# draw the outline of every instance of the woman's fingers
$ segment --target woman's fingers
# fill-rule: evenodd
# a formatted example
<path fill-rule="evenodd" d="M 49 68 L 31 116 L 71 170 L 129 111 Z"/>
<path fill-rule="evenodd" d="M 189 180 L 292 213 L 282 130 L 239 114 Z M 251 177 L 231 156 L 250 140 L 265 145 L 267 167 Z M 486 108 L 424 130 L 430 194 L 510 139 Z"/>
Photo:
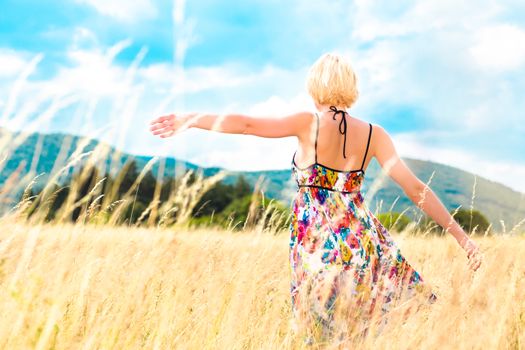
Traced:
<path fill-rule="evenodd" d="M 183 123 L 183 118 L 177 118 L 175 114 L 170 114 L 172 115 L 163 116 L 153 119 L 150 123 L 150 130 L 153 135 L 157 135 L 162 138 L 169 137 L 188 128 L 188 123 Z"/>
<path fill-rule="evenodd" d="M 165 129 L 161 129 L 159 130 L 153 131 L 152 134 L 155 135 L 159 135 L 166 134 L 172 131 L 173 130 Z"/>
<path fill-rule="evenodd" d="M 150 126 L 150 131 L 154 132 L 161 131 L 161 132 L 165 130 L 173 130 L 173 125 L 168 125 L 158 124 L 160 125 L 155 125 L 151 127 Z"/>
<path fill-rule="evenodd" d="M 481 261 L 479 260 L 475 260 L 477 261 L 473 262 L 472 267 L 473 270 L 475 271 L 480 267 L 481 263 Z"/>
<path fill-rule="evenodd" d="M 172 120 L 175 117 L 172 113 L 171 115 L 161 116 L 152 120 L 150 123 L 150 124 L 163 123 L 163 122 Z"/>
<path fill-rule="evenodd" d="M 160 124 L 155 125 L 150 127 L 150 131 L 154 132 L 161 131 L 167 128 L 167 126 Z"/>
<path fill-rule="evenodd" d="M 173 126 L 174 124 L 173 120 L 162 120 L 164 121 L 159 121 L 154 123 L 150 123 L 150 129 L 153 129 L 165 126 Z"/>
<path fill-rule="evenodd" d="M 169 130 L 158 134 L 158 136 L 163 137 L 168 137 L 173 135 L 174 133 L 174 131 L 173 130 Z"/>
<path fill-rule="evenodd" d="M 466 244 L 464 248 L 467 254 L 467 258 L 471 259 L 470 258 L 473 254 L 477 254 L 479 250 L 479 248 L 475 242 L 473 240 L 469 239 Z"/>
<path fill-rule="evenodd" d="M 479 251 L 480 250 L 476 250 L 470 255 L 469 256 L 469 262 L 468 260 L 469 266 L 470 268 L 475 271 L 480 267 L 482 260 L 482 256 Z"/>
<path fill-rule="evenodd" d="M 477 269 L 476 265 L 478 263 L 474 260 L 469 260 L 469 266 L 471 270 L 475 271 Z"/>
<path fill-rule="evenodd" d="M 150 130 L 153 135 L 157 135 L 163 138 L 173 135 L 175 130 L 174 126 L 175 124 L 174 120 L 176 115 L 170 114 L 172 115 L 163 116 L 153 119 L 150 123 Z"/>

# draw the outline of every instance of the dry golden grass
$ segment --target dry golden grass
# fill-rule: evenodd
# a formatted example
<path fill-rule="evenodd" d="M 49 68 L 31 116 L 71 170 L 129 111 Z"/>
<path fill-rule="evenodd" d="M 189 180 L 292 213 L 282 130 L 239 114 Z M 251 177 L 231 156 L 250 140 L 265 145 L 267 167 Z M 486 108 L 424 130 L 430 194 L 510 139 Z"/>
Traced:
<path fill-rule="evenodd" d="M 62 224 L 29 226 L 5 217 L 1 223 L 0 240 L 0 313 L 0 349 L 300 349 L 305 345 L 290 330 L 288 235 L 284 233 L 273 235 L 259 231 L 237 233 L 224 231 L 118 227 Z M 439 299 L 429 310 L 412 315 L 404 324 L 391 324 L 376 338 L 366 339 L 360 348 L 418 349 L 521 349 L 525 343 L 525 239 L 515 236 L 484 237 L 477 239 L 485 253 L 484 265 L 476 272 L 468 270 L 464 254 L 451 238 L 396 236 L 396 239 L 407 259 L 433 287 Z M 349 343 L 345 346 L 350 349 L 357 345 Z"/>

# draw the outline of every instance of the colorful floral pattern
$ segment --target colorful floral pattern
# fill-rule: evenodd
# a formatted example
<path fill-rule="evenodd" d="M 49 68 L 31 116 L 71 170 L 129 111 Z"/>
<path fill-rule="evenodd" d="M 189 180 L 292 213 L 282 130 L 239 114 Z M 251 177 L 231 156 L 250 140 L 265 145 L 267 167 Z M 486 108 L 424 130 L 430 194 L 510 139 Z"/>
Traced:
<path fill-rule="evenodd" d="M 347 172 L 336 171 L 318 163 L 316 163 L 306 168 L 301 169 L 293 162 L 292 164 L 297 183 L 301 185 L 309 185 L 318 186 L 337 191 L 344 192 L 355 192 L 360 190 L 361 184 L 364 174 L 362 170 Z"/>
<path fill-rule="evenodd" d="M 320 286 L 332 285 L 331 292 L 322 299 L 319 295 L 312 300 L 325 300 L 322 305 L 314 303 L 310 308 L 325 324 L 327 328 L 334 328 L 328 314 L 343 280 L 347 281 L 344 288 L 352 288 L 351 292 L 368 294 L 371 298 L 367 308 L 373 309 L 378 300 L 381 304 L 381 310 L 388 311 L 394 299 L 401 295 L 401 291 L 413 292 L 427 290 L 422 277 L 406 260 L 387 230 L 368 208 L 360 191 L 364 176 L 364 171 L 343 172 L 332 169 L 318 163 L 305 168 L 299 168 L 292 160 L 292 173 L 299 187 L 292 203 L 292 217 L 290 228 L 289 255 L 291 271 L 291 299 L 294 316 L 298 317 L 298 310 L 304 298 L 299 292 L 304 281 L 309 280 L 308 293 L 325 293 Z M 428 301 L 432 302 L 437 299 L 436 295 L 430 292 Z M 326 275 L 337 275 L 336 280 L 326 279 Z M 316 282 L 314 286 L 310 285 L 311 280 Z"/>

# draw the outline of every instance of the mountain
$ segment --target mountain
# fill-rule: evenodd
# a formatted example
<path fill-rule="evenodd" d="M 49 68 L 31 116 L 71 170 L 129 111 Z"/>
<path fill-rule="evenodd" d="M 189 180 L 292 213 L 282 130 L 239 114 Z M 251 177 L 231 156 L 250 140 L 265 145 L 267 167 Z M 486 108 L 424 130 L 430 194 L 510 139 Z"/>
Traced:
<path fill-rule="evenodd" d="M 407 158 L 402 158 L 419 179 L 426 183 L 431 180 L 429 185 L 449 211 L 460 207 L 470 210 L 473 193 L 474 180 L 476 181 L 475 194 L 473 201 L 473 208 L 482 212 L 489 220 L 497 231 L 508 231 L 525 217 L 525 195 L 499 183 L 451 166 L 434 162 Z M 8 177 L 16 171 L 20 172 L 19 179 L 25 176 L 30 179 L 42 173 L 35 186 L 38 190 L 48 181 L 56 160 L 60 158 L 61 146 L 64 165 L 79 145 L 84 146 L 81 152 L 92 152 L 98 144 L 108 151 L 109 156 L 114 156 L 114 162 L 120 166 L 130 159 L 135 159 L 139 172 L 153 157 L 128 154 L 120 151 L 109 145 L 96 140 L 63 133 L 36 133 L 28 134 L 13 132 L 0 128 L 0 185 L 4 186 Z M 365 179 L 362 190 L 369 207 L 374 213 L 392 210 L 400 212 L 406 210 L 405 214 L 415 219 L 424 214 L 406 196 L 398 185 L 383 172 L 374 158 L 366 170 Z M 290 167 L 282 170 L 254 171 L 230 171 L 224 182 L 231 183 L 235 182 L 238 175 L 243 174 L 253 187 L 259 179 L 263 180 L 261 189 L 266 197 L 290 203 L 296 191 L 296 185 L 292 177 Z M 223 169 L 201 167 L 192 163 L 168 157 L 165 160 L 165 176 L 174 176 L 177 169 L 185 169 L 202 170 L 205 176 L 212 175 Z M 56 181 L 63 181 L 73 172 L 71 168 Z M 158 173 L 159 161 L 151 167 L 154 174 Z M 17 194 L 20 194 L 27 183 L 21 181 Z M 107 157 L 102 164 L 109 166 L 112 157 Z"/>

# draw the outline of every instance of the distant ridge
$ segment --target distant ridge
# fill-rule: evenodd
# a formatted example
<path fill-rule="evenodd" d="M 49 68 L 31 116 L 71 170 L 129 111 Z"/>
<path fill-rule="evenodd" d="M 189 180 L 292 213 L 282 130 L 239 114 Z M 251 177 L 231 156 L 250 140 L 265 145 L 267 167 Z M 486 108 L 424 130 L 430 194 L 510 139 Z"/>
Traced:
<path fill-rule="evenodd" d="M 431 179 L 430 186 L 447 208 L 451 210 L 460 206 L 465 209 L 470 209 L 474 182 L 476 178 L 476 187 L 473 208 L 482 212 L 489 220 L 497 231 L 503 231 L 502 220 L 505 225 L 505 231 L 508 231 L 521 220 L 525 218 L 525 194 L 514 190 L 507 186 L 460 169 L 440 163 L 409 158 L 403 158 L 411 170 L 425 183 Z M 38 181 L 41 186 L 46 182 L 60 151 L 61 145 L 71 142 L 65 157 L 69 157 L 84 138 L 80 136 L 61 133 L 31 133 L 17 148 L 6 153 L 6 149 L 0 150 L 0 160 L 7 156 L 6 163 L 0 173 L 0 185 L 4 184 L 6 180 L 17 168 L 21 171 L 19 177 L 29 174 L 33 176 L 45 173 Z M 388 177 L 382 176 L 382 170 L 374 158 L 367 170 L 362 190 L 369 207 L 374 212 L 381 212 L 389 210 L 393 204 L 392 210 L 400 212 L 407 209 L 405 213 L 413 218 L 423 214 L 406 196 L 398 185 Z M 238 175 L 243 174 L 253 187 L 260 177 L 264 178 L 261 189 L 266 197 L 281 200 L 288 204 L 296 191 L 296 185 L 291 176 L 290 167 L 282 170 L 256 171 L 230 171 L 224 182 L 233 183 Z M 170 157 L 165 157 L 165 176 L 174 176 L 177 167 L 185 169 L 202 170 L 205 176 L 211 176 L 222 169 L 216 167 L 208 168 Z M 136 155 L 120 152 L 119 164 L 124 164 L 127 160 L 135 159 L 139 172 L 153 157 Z M 0 144 L 7 140 L 20 136 L 20 132 L 12 132 L 0 127 Z M 89 138 L 83 152 L 92 151 L 101 142 Z M 31 164 L 38 144 L 41 150 L 37 164 Z M 102 143 L 113 154 L 119 151 L 106 143 Z M 151 168 L 155 175 L 158 170 L 158 162 Z M 375 186 L 379 181 L 383 181 L 376 191 Z M 369 198 L 369 191 L 374 194 Z"/>

